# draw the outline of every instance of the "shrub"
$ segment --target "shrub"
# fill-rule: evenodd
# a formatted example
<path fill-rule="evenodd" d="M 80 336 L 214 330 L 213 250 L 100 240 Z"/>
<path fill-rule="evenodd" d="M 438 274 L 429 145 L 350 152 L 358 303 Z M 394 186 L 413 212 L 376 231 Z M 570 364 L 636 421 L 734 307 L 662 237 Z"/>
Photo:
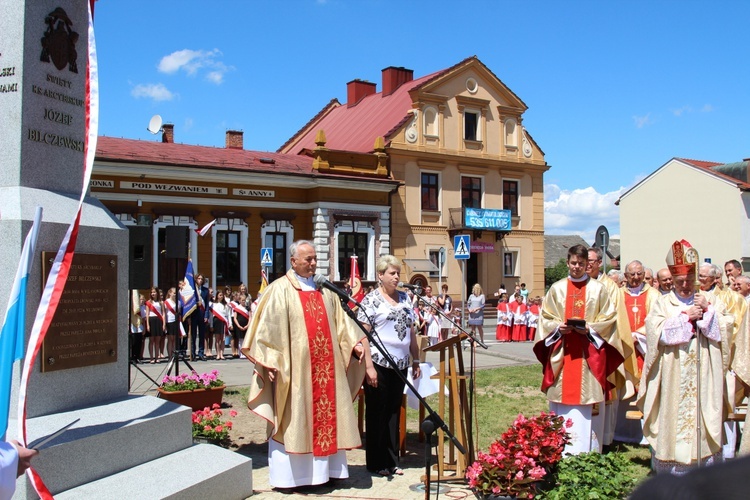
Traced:
<path fill-rule="evenodd" d="M 624 499 L 631 492 L 635 482 L 629 473 L 631 465 L 625 456 L 620 453 L 601 454 L 596 452 L 589 452 L 563 458 L 557 465 L 556 486 L 543 494 L 542 498 L 553 500 L 565 500 L 573 498 L 586 499 Z"/>

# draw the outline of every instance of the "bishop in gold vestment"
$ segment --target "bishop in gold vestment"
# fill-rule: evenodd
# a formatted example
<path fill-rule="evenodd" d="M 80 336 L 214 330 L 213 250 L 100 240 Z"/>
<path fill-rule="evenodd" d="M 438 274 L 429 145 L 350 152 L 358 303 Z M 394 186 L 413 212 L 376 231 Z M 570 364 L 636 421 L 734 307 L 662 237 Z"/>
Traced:
<path fill-rule="evenodd" d="M 674 281 L 674 289 L 657 300 L 646 320 L 647 349 L 637 402 L 644 414 L 643 433 L 653 450 L 653 464 L 657 472 L 683 473 L 700 461 L 707 464 L 721 460 L 724 380 L 729 357 L 733 317 L 726 313 L 722 302 L 711 303 L 712 296 L 702 291 L 694 292 L 696 269 L 692 249 L 686 241 L 674 242 L 667 259 Z"/>

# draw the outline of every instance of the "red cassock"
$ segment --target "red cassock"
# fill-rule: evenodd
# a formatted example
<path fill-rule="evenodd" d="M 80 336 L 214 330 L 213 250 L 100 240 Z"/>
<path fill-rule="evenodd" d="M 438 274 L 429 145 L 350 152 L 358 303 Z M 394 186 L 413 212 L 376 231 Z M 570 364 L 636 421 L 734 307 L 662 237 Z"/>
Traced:
<path fill-rule="evenodd" d="M 513 313 L 513 324 L 511 336 L 511 341 L 526 341 L 527 328 L 526 324 L 527 308 L 526 304 L 520 303 L 516 301 L 511 302 L 509 307 Z"/>
<path fill-rule="evenodd" d="M 511 327 L 513 319 L 513 314 L 509 307 L 507 302 L 499 302 L 497 308 L 498 312 L 496 332 L 496 340 L 502 342 L 509 342 L 511 339 Z"/>
<path fill-rule="evenodd" d="M 527 341 L 533 341 L 535 337 L 539 316 L 540 312 L 538 304 L 533 304 L 528 307 L 527 322 Z"/>

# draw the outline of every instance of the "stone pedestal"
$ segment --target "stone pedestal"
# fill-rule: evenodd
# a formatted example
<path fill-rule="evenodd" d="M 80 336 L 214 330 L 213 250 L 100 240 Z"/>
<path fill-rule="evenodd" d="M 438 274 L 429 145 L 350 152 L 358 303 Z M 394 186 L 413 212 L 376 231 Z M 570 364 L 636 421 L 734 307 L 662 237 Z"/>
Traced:
<path fill-rule="evenodd" d="M 173 496 L 192 484 L 184 475 L 156 474 L 143 464 L 149 461 L 178 462 L 200 454 L 192 446 L 190 409 L 151 397 L 128 396 L 128 231 L 94 198 L 85 198 L 75 255 L 88 263 L 103 257 L 113 265 L 115 282 L 102 283 L 102 275 L 92 267 L 72 288 L 70 278 L 66 286 L 67 300 L 59 306 L 45 348 L 30 377 L 27 405 L 28 441 L 48 435 L 74 419 L 80 420 L 50 444 L 33 463 L 53 494 L 80 498 L 84 495 L 101 498 L 106 489 L 120 498 L 123 491 L 141 492 L 140 497 Z M 0 0 L 0 175 L 0 231 L 3 235 L 0 259 L 6 286 L 0 286 L 0 313 L 4 313 L 20 253 L 37 206 L 43 206 L 43 218 L 27 295 L 27 342 L 44 284 L 42 252 L 56 253 L 76 211 L 83 184 L 88 40 L 87 0 Z M 251 462 L 224 449 L 210 450 L 222 458 L 211 458 L 212 468 L 205 473 L 215 478 L 234 477 L 233 496 L 240 499 L 252 493 Z M 20 363 L 15 364 L 8 439 L 15 437 Z M 17 483 L 16 498 L 35 498 L 34 490 L 23 477 Z M 143 490 L 153 476 L 160 479 L 153 492 Z M 59 320 L 62 308 L 74 320 Z"/>

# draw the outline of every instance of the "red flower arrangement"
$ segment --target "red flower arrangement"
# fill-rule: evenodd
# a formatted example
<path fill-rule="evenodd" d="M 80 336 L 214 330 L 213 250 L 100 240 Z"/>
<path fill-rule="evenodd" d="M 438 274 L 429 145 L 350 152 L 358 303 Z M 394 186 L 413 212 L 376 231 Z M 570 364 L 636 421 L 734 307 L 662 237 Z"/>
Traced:
<path fill-rule="evenodd" d="M 538 416 L 527 419 L 520 413 L 511 427 L 497 440 L 491 444 L 487 452 L 478 452 L 478 458 L 465 472 L 470 486 L 478 496 L 503 495 L 520 498 L 533 498 L 537 492 L 537 485 L 562 458 L 564 447 L 571 440 L 566 429 L 572 426 L 572 420 L 564 421 L 564 417 L 556 416 L 553 412 L 547 413 L 543 412 Z"/>
<path fill-rule="evenodd" d="M 223 412 L 218 404 L 214 404 L 211 408 L 207 407 L 202 410 L 192 412 L 192 433 L 193 437 L 201 437 L 210 439 L 214 439 L 220 442 L 226 440 L 233 425 L 232 421 L 222 421 Z M 235 410 L 230 410 L 228 415 L 232 418 L 238 414 Z"/>

